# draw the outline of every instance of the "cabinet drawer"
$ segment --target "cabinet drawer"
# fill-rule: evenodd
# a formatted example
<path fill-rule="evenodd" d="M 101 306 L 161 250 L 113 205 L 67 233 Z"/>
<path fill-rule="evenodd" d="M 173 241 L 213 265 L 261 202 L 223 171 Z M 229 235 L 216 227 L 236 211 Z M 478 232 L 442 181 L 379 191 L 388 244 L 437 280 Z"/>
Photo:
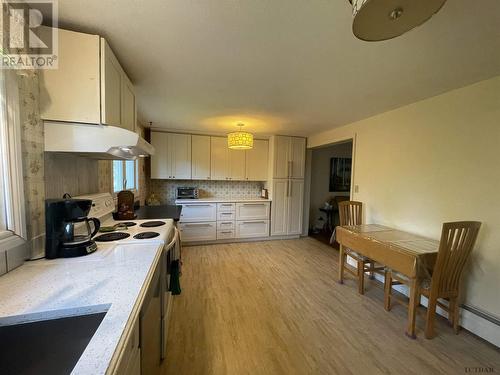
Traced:
<path fill-rule="evenodd" d="M 269 218 L 270 206 L 270 202 L 250 202 L 246 203 L 236 203 L 236 220 L 268 220 Z"/>
<path fill-rule="evenodd" d="M 230 230 L 218 230 L 217 233 L 217 239 L 230 239 L 235 238 L 235 233 L 233 229 L 228 229 Z"/>
<path fill-rule="evenodd" d="M 234 221 L 224 220 L 222 221 L 217 221 L 217 230 L 223 230 L 234 229 L 235 227 L 235 223 Z"/>
<path fill-rule="evenodd" d="M 235 212 L 218 212 L 217 215 L 217 220 L 220 221 L 231 221 L 235 220 Z"/>
<path fill-rule="evenodd" d="M 261 237 L 265 237 L 269 236 L 269 220 L 258 220 L 254 221 L 236 221 L 236 238 L 246 238 Z"/>
<path fill-rule="evenodd" d="M 217 206 L 217 212 L 222 212 L 235 211 L 235 203 L 218 203 Z"/>
<path fill-rule="evenodd" d="M 187 204 L 183 204 L 181 213 L 180 218 L 180 222 L 195 222 L 216 221 L 216 204 L 212 203 L 203 204 L 199 203 Z"/>
<path fill-rule="evenodd" d="M 216 240 L 216 222 L 204 222 L 202 223 L 179 223 L 179 227 L 181 234 L 181 240 L 186 242 L 193 241 L 197 241 Z"/>

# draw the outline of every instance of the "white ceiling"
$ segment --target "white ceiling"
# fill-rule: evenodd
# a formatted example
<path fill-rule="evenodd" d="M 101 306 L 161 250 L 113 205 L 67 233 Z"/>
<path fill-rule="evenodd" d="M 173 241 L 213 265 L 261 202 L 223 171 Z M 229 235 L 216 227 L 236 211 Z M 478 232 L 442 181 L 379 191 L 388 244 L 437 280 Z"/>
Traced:
<path fill-rule="evenodd" d="M 107 39 L 137 88 L 140 117 L 143 121 L 152 121 L 154 127 L 211 132 L 227 132 L 239 121 L 246 122 L 248 130 L 261 134 L 278 134 L 306 135 L 364 118 L 459 87 L 500 74 L 500 0 L 448 0 L 440 12 L 422 26 L 401 37 L 385 42 L 368 43 L 356 39 L 351 32 L 351 9 L 347 0 L 84 0 L 60 0 L 59 5 L 60 27 L 101 34 Z"/>

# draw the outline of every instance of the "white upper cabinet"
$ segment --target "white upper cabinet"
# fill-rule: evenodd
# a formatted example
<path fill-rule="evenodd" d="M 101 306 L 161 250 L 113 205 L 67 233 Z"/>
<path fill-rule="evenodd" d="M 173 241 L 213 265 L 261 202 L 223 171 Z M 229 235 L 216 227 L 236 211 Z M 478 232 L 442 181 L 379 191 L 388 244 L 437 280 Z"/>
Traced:
<path fill-rule="evenodd" d="M 245 165 L 246 155 L 244 150 L 232 150 L 228 148 L 227 139 L 226 137 L 211 137 L 211 180 L 245 180 Z"/>
<path fill-rule="evenodd" d="M 58 34 L 59 51 L 58 56 L 58 69 L 40 71 L 40 108 L 41 118 L 45 120 L 109 125 L 122 127 L 134 131 L 136 120 L 136 100 L 133 86 L 118 61 L 106 40 L 96 35 L 87 34 L 59 29 Z"/>
<path fill-rule="evenodd" d="M 227 143 L 227 139 L 222 137 L 211 137 L 211 180 L 227 180 L 229 175 L 229 156 Z"/>
<path fill-rule="evenodd" d="M 74 32 L 60 29 L 58 33 L 59 46 L 58 55 L 58 69 L 50 70 L 40 70 L 40 110 L 41 118 L 47 120 L 100 124 L 100 39 L 98 35 L 92 35 Z"/>
<path fill-rule="evenodd" d="M 192 147 L 191 145 L 192 153 L 192 179 L 201 180 L 210 180 L 211 176 L 211 141 L 210 136 L 192 135 Z"/>
<path fill-rule="evenodd" d="M 253 150 L 232 150 L 228 148 L 226 137 L 170 133 L 165 133 L 154 131 L 151 134 L 151 142 L 157 153 L 152 158 L 152 178 L 161 179 L 223 180 L 242 181 L 266 181 L 268 173 L 269 142 L 265 140 L 255 140 Z"/>
<path fill-rule="evenodd" d="M 272 144 L 273 156 L 273 178 L 304 178 L 305 156 L 306 142 L 305 138 L 285 136 L 275 136 L 272 138 L 273 146 Z"/>
<path fill-rule="evenodd" d="M 122 70 L 120 65 L 114 54 L 106 41 L 102 37 L 101 40 L 101 95 L 101 123 L 107 125 L 120 126 L 122 122 L 121 108 L 122 78 Z"/>
<path fill-rule="evenodd" d="M 169 147 L 170 151 L 169 155 L 170 161 L 171 167 L 171 179 L 192 179 L 191 170 L 191 134 L 179 134 L 169 133 Z"/>
<path fill-rule="evenodd" d="M 304 179 L 305 164 L 306 144 L 306 139 L 297 137 L 291 137 L 290 154 L 289 162 L 290 168 L 289 177 L 291 178 Z"/>
<path fill-rule="evenodd" d="M 171 178 L 171 169 L 169 164 L 168 166 L 168 133 L 156 132 L 151 132 L 151 143 L 155 149 L 155 154 L 151 156 L 151 178 L 156 179 L 167 179 Z"/>
<path fill-rule="evenodd" d="M 228 151 L 228 160 L 229 164 L 228 171 L 229 173 L 227 177 L 231 180 L 245 180 L 246 164 L 246 152 L 243 150 L 232 150 L 227 147 L 227 140 L 226 142 L 226 147 Z"/>
<path fill-rule="evenodd" d="M 155 148 L 155 153 L 151 158 L 151 178 L 156 179 L 191 179 L 191 135 L 187 134 L 181 134 L 157 132 L 151 132 L 151 143 Z"/>
<path fill-rule="evenodd" d="M 269 146 L 269 142 L 266 140 L 254 140 L 253 149 L 245 151 L 246 155 L 246 164 L 245 179 L 251 181 L 266 181 L 268 177 L 268 168 Z"/>
<path fill-rule="evenodd" d="M 136 127 L 137 117 L 136 119 L 137 108 L 135 92 L 134 88 L 132 84 L 126 75 L 122 75 L 121 94 L 121 127 L 131 131 L 135 131 Z"/>

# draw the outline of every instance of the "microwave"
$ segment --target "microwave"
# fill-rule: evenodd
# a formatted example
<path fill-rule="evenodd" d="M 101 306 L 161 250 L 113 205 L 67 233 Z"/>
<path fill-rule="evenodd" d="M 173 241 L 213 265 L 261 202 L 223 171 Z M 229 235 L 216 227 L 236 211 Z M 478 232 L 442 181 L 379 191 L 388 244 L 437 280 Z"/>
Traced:
<path fill-rule="evenodd" d="M 198 199 L 199 195 L 199 191 L 198 188 L 194 187 L 178 187 L 177 190 L 177 199 Z"/>

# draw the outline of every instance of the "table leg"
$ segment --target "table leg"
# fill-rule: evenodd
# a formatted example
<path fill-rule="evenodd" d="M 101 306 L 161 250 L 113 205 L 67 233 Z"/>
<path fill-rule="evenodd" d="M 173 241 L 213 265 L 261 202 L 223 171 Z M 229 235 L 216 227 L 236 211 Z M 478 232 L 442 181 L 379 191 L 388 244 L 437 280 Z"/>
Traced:
<path fill-rule="evenodd" d="M 343 284 L 344 272 L 345 256 L 343 246 L 344 245 L 340 244 L 339 251 L 339 259 L 338 282 L 341 284 Z"/>
<path fill-rule="evenodd" d="M 408 316 L 408 325 L 406 335 L 412 339 L 416 339 L 416 327 L 415 329 L 416 321 L 416 311 L 419 303 L 418 298 L 418 288 L 417 279 L 411 278 L 408 285 L 409 287 L 409 293 Z"/>

